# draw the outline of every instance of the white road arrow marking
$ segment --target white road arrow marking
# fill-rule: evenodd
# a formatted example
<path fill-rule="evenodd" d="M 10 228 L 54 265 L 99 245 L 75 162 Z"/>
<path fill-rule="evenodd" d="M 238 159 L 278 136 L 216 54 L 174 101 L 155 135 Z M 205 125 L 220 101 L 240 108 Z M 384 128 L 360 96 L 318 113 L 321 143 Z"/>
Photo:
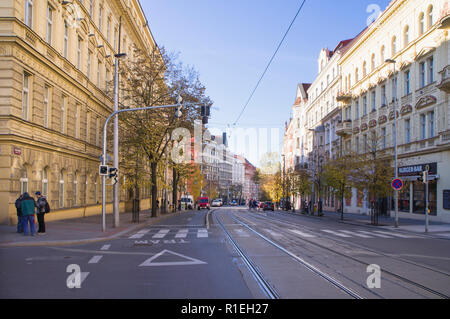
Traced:
<path fill-rule="evenodd" d="M 207 263 L 194 258 L 179 254 L 169 250 L 164 250 L 159 253 L 148 259 L 138 266 L 141 266 L 139 267 L 146 266 L 175 266 L 192 265 L 207 264 Z M 165 253 L 168 253 L 182 258 L 187 260 L 188 261 L 166 262 L 155 262 L 153 261 Z"/>

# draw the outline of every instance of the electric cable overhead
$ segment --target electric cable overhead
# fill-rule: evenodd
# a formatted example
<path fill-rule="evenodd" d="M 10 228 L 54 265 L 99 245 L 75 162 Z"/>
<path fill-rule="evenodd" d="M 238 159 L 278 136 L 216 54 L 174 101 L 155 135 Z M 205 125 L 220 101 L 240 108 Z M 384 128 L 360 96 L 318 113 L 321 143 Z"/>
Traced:
<path fill-rule="evenodd" d="M 307 0 L 303 0 L 297 12 L 284 35 L 277 47 L 274 53 L 268 63 L 264 71 L 260 77 L 256 85 L 247 101 L 244 106 L 235 122 L 233 124 L 235 126 L 241 117 L 252 98 L 258 87 L 275 57 L 286 37 L 295 21 L 297 17 L 301 11 L 306 1 Z"/>

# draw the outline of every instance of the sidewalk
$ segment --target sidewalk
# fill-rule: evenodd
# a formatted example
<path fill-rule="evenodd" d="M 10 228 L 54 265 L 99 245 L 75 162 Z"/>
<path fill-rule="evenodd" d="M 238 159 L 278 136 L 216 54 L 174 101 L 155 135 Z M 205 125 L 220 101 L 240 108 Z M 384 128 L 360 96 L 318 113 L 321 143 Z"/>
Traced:
<path fill-rule="evenodd" d="M 46 222 L 46 235 L 40 235 L 36 234 L 33 236 L 25 236 L 16 232 L 16 226 L 0 225 L 0 247 L 40 246 L 50 245 L 55 246 L 77 244 L 84 244 L 114 239 L 158 221 L 165 219 L 166 217 L 175 215 L 183 212 L 178 211 L 174 213 L 159 214 L 157 218 L 151 218 L 151 210 L 140 212 L 139 223 L 132 223 L 132 213 L 120 213 L 120 226 L 117 228 L 113 228 L 113 214 L 106 215 L 106 231 L 102 233 L 102 216 L 100 215 L 79 218 Z"/>
<path fill-rule="evenodd" d="M 294 214 L 318 219 L 323 218 L 339 222 L 356 225 L 387 228 L 399 231 L 404 231 L 425 234 L 425 216 L 423 216 L 423 220 L 409 218 L 399 217 L 399 227 L 395 229 L 395 218 L 388 216 L 378 216 L 378 226 L 372 225 L 371 222 L 371 216 L 353 213 L 344 213 L 344 220 L 341 222 L 341 214 L 336 212 L 328 211 L 324 211 L 322 216 L 320 217 L 316 215 L 313 216 L 300 213 L 297 209 Z M 431 222 L 430 220 L 428 228 L 428 235 L 446 238 L 450 238 L 450 224 L 441 222 Z"/>

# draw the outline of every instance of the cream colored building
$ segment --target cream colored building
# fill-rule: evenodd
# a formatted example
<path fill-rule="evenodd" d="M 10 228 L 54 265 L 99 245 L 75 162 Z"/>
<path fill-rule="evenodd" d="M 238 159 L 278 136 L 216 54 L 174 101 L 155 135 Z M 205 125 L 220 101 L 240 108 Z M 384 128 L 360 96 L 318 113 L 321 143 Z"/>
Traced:
<path fill-rule="evenodd" d="M 400 194 L 399 207 L 401 216 L 423 218 L 425 199 L 425 185 L 418 181 L 419 171 L 429 164 L 431 168 L 432 179 L 429 184 L 430 193 L 429 202 L 433 220 L 450 221 L 450 210 L 448 193 L 450 189 L 450 151 L 449 86 L 450 72 L 449 59 L 450 55 L 448 27 L 448 0 L 396 0 L 391 2 L 384 12 L 352 42 L 350 47 L 340 59 L 342 90 L 337 98 L 343 103 L 342 114 L 351 114 L 350 122 L 344 123 L 339 127 L 337 133 L 343 137 L 344 148 L 359 152 L 365 152 L 371 135 L 376 133 L 379 153 L 392 158 L 394 154 L 394 97 L 398 97 L 396 107 L 398 114 L 397 135 L 399 174 L 405 181 L 405 186 Z M 368 200 L 363 193 L 354 191 L 352 198 L 346 200 L 346 211 L 364 213 L 368 213 Z M 393 199 L 386 199 L 385 205 L 388 212 L 393 210 Z M 398 86 L 394 85 L 394 63 L 386 63 L 386 59 L 394 59 Z"/>
<path fill-rule="evenodd" d="M 156 45 L 139 2 L 135 0 L 75 0 L 70 2 L 55 0 L 3 0 L 0 6 L 0 203 L 0 223 L 14 223 L 16 219 L 15 201 L 21 192 L 27 191 L 31 194 L 38 190 L 46 195 L 52 208 L 49 219 L 68 218 L 100 213 L 101 183 L 98 172 L 103 122 L 112 111 L 111 84 L 114 71 L 114 55 L 118 53 L 119 37 L 119 20 L 121 16 L 121 52 L 131 54 L 133 44 L 148 50 Z M 126 193 L 121 195 L 121 212 L 125 207 Z"/>

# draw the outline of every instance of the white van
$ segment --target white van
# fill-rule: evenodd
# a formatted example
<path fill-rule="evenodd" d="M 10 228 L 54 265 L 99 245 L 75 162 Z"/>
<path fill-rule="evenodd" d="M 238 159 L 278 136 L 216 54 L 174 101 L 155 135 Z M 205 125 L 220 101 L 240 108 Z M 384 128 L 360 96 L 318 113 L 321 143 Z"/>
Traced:
<path fill-rule="evenodd" d="M 181 208 L 184 210 L 191 210 L 195 207 L 194 206 L 193 196 L 191 195 L 187 196 L 182 196 L 181 199 Z"/>

